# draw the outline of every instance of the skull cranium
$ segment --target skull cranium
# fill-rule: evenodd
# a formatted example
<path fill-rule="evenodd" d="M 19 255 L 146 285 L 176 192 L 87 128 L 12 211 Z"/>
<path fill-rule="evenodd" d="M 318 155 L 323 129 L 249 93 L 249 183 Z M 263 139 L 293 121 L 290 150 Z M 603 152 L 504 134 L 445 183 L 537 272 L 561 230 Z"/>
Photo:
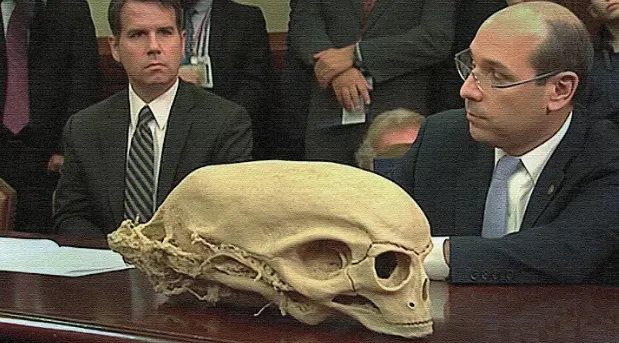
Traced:
<path fill-rule="evenodd" d="M 147 274 L 157 291 L 170 295 L 189 292 L 201 299 L 214 303 L 238 291 L 258 294 L 279 306 L 281 312 L 308 324 L 317 324 L 329 316 L 341 314 L 353 318 L 374 331 L 407 337 L 420 337 L 432 333 L 429 296 L 429 281 L 423 268 L 423 261 L 432 248 L 428 222 L 419 207 L 402 189 L 382 177 L 353 167 L 323 162 L 260 161 L 201 168 L 189 175 L 171 193 L 148 223 L 138 225 L 127 220 L 107 238 L 110 246 Z"/>

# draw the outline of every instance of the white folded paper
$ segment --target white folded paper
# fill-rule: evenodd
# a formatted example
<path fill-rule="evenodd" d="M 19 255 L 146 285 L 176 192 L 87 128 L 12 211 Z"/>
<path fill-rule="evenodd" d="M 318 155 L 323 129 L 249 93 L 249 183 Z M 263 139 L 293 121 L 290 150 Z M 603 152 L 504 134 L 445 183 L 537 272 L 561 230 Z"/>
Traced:
<path fill-rule="evenodd" d="M 0 271 L 4 271 L 30 273 L 72 277 L 81 276 L 133 268 L 124 262 L 120 254 L 106 249 L 94 249 L 59 246 L 55 241 L 44 239 L 25 239 L 0 237 Z"/>

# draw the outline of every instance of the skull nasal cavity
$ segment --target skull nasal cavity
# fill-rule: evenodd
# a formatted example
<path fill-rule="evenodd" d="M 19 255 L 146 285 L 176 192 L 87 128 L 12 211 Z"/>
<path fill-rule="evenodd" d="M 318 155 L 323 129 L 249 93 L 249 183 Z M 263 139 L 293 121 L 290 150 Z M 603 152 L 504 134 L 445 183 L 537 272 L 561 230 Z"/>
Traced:
<path fill-rule="evenodd" d="M 375 258 L 375 271 L 378 278 L 378 282 L 385 288 L 391 288 L 399 286 L 403 284 L 403 282 L 407 280 L 410 274 L 411 259 L 408 255 L 398 252 L 390 251 L 382 253 Z"/>

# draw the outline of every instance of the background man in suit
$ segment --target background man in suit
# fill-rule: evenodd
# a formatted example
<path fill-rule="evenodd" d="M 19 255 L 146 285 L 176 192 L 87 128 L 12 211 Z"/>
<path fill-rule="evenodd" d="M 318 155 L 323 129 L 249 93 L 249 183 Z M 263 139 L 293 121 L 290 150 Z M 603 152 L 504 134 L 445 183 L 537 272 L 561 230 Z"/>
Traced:
<path fill-rule="evenodd" d="M 313 76 L 313 68 L 305 64 L 291 48 L 290 33 L 293 29 L 296 6 L 302 0 L 289 0 L 290 9 L 286 44 L 287 48 L 280 72 L 279 92 L 276 102 L 278 109 L 276 127 L 278 137 L 275 149 L 274 156 L 279 159 L 304 160 L 305 152 L 305 138 L 307 118 L 311 95 Z"/>
<path fill-rule="evenodd" d="M 429 102 L 430 114 L 435 113 L 449 109 L 461 108 L 465 104 L 459 94 L 459 90 L 462 84 L 462 80 L 455 69 L 453 63 L 453 55 L 468 47 L 482 22 L 492 14 L 506 6 L 505 0 L 458 0 L 457 7 L 455 25 L 455 34 L 451 52 L 448 57 L 440 64 L 435 67 L 435 71 L 430 82 Z"/>
<path fill-rule="evenodd" d="M 307 125 L 306 148 L 306 158 L 354 164 L 354 155 L 373 116 L 394 108 L 408 108 L 423 114 L 428 114 L 426 102 L 431 66 L 443 61 L 451 49 L 455 9 L 455 0 L 429 1 L 366 0 L 350 1 L 328 0 L 310 0 L 297 2 L 293 15 L 290 32 L 291 48 L 308 67 L 313 66 L 316 80 L 312 95 Z"/>
<path fill-rule="evenodd" d="M 99 72 L 97 64 L 98 50 L 94 27 L 87 2 L 83 0 L 4 0 L 1 4 L 3 29 L 0 39 L 0 176 L 17 190 L 16 230 L 46 232 L 51 228 L 51 199 L 58 177 L 58 172 L 63 160 L 60 142 L 62 128 L 69 116 L 95 102 L 99 81 Z"/>
<path fill-rule="evenodd" d="M 594 43 L 594 62 L 588 84 L 589 88 L 589 92 L 587 100 L 587 106 L 591 114 L 604 118 L 607 118 L 619 124 L 619 5 L 616 1 L 600 0 L 591 0 L 589 10 L 592 17 L 597 19 L 601 24 L 599 32 Z"/>
<path fill-rule="evenodd" d="M 570 11 L 557 4 L 541 1 L 524 3 L 501 10 L 484 22 L 470 46 L 456 57 L 458 68 L 464 80 L 460 95 L 465 99 L 465 109 L 449 111 L 429 117 L 421 129 L 417 140 L 393 176 L 415 199 L 428 217 L 434 235 L 435 246 L 427 261 L 429 275 L 436 280 L 449 276 L 450 281 L 460 283 L 564 283 L 599 282 L 619 284 L 619 212 L 616 208 L 619 201 L 619 135 L 616 126 L 608 121 L 589 122 L 589 117 L 573 108 L 573 96 L 592 62 L 592 48 L 586 28 Z M 511 172 L 504 170 L 513 161 Z M 435 271 L 433 261 L 441 264 Z"/>
<path fill-rule="evenodd" d="M 123 65 L 129 78 L 129 88 L 71 117 L 65 126 L 64 137 L 66 158 L 56 196 L 55 228 L 61 233 L 82 234 L 104 234 L 115 230 L 124 218 L 143 222 L 148 220 L 157 206 L 186 175 L 197 168 L 210 164 L 248 160 L 251 156 L 251 127 L 248 115 L 242 107 L 194 85 L 179 81 L 178 72 L 183 55 L 185 32 L 181 32 L 182 12 L 178 0 L 111 0 L 108 17 L 113 34 L 110 38 L 110 48 L 115 59 Z"/>
<path fill-rule="evenodd" d="M 215 93 L 244 107 L 251 117 L 254 139 L 254 158 L 267 158 L 272 148 L 270 131 L 273 126 L 273 88 L 276 83 L 265 20 L 260 8 L 237 3 L 229 0 L 182 0 L 182 4 L 186 14 L 185 23 L 187 34 L 184 60 L 180 72 L 181 78 L 185 81 L 201 85 Z"/>

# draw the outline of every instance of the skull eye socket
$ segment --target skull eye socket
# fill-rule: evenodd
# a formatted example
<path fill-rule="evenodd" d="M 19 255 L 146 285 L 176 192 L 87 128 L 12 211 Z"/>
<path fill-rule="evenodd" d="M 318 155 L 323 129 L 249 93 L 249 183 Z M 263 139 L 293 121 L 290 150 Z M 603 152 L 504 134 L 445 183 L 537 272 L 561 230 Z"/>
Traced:
<path fill-rule="evenodd" d="M 403 253 L 393 251 L 389 251 L 376 255 L 374 267 L 378 283 L 380 283 L 382 287 L 391 289 L 402 285 L 410 276 L 411 266 L 412 262 L 410 256 Z"/>
<path fill-rule="evenodd" d="M 335 273 L 339 273 L 344 267 L 348 265 L 351 258 L 351 253 L 348 247 L 343 243 L 338 241 L 324 240 L 319 240 L 305 244 L 298 250 L 298 254 L 307 275 L 315 279 L 324 280 L 330 279 Z"/>

